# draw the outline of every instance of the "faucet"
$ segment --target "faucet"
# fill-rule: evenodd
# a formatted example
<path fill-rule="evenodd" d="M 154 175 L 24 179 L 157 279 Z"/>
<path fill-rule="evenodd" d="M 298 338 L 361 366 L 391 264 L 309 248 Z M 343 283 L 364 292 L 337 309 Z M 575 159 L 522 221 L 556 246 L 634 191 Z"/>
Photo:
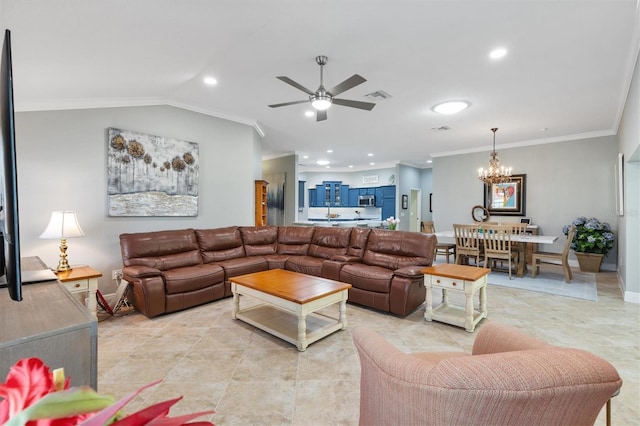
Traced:
<path fill-rule="evenodd" d="M 331 204 L 327 203 L 327 216 L 328 222 L 331 222 L 331 220 L 330 205 Z"/>

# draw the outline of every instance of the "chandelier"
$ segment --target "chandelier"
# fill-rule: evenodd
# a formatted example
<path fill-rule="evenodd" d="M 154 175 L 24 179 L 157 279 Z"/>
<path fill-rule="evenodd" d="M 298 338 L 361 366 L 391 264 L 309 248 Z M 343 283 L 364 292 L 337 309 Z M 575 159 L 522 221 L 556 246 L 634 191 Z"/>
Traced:
<path fill-rule="evenodd" d="M 498 184 L 508 182 L 511 180 L 511 174 L 512 168 L 501 166 L 495 148 L 495 134 L 498 128 L 492 128 L 493 136 L 493 150 L 490 156 L 489 167 L 488 169 L 480 168 L 478 171 L 478 178 L 486 184 L 488 185 L 493 184 Z"/>

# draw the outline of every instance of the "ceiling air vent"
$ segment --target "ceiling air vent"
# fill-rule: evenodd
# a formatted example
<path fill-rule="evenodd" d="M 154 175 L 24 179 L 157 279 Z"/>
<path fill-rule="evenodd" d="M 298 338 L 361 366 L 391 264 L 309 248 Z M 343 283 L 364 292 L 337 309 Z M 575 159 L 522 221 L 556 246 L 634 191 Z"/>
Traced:
<path fill-rule="evenodd" d="M 371 100 L 378 101 L 386 99 L 391 97 L 391 95 L 385 91 L 379 90 L 365 95 L 364 97 L 369 99 Z"/>
<path fill-rule="evenodd" d="M 443 125 L 439 127 L 434 127 L 430 129 L 433 131 L 445 131 L 450 130 L 450 127 L 445 125 Z"/>

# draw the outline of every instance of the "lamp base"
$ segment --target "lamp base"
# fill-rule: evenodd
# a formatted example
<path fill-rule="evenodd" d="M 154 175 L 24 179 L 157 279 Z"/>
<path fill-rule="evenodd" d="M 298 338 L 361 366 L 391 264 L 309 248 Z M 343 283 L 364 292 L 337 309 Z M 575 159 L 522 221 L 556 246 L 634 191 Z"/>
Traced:
<path fill-rule="evenodd" d="M 72 269 L 69 265 L 66 252 L 67 250 L 66 240 L 64 237 L 62 240 L 61 238 L 59 261 L 58 265 L 55 271 L 58 272 L 68 271 Z"/>

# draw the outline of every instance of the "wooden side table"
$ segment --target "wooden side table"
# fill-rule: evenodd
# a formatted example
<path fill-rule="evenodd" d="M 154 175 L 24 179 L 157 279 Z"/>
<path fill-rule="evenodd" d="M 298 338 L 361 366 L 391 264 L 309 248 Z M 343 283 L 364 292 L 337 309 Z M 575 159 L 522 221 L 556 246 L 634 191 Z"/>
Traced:
<path fill-rule="evenodd" d="M 453 264 L 440 264 L 422 269 L 426 290 L 426 296 L 425 321 L 433 320 L 465 328 L 466 332 L 473 332 L 478 322 L 482 319 L 487 317 L 486 294 L 487 276 L 491 269 Z M 449 304 L 448 295 L 448 290 L 464 293 L 466 306 L 462 307 Z M 433 288 L 442 290 L 442 302 L 434 308 L 432 294 Z M 479 295 L 479 311 L 474 310 L 473 297 L 477 291 Z"/>
<path fill-rule="evenodd" d="M 102 276 L 101 273 L 88 266 L 75 266 L 73 269 L 56 273 L 59 281 L 72 293 L 87 292 L 86 306 L 93 316 L 97 319 L 97 306 L 96 295 L 98 288 L 98 278 Z"/>

